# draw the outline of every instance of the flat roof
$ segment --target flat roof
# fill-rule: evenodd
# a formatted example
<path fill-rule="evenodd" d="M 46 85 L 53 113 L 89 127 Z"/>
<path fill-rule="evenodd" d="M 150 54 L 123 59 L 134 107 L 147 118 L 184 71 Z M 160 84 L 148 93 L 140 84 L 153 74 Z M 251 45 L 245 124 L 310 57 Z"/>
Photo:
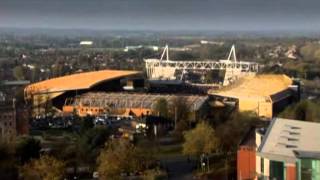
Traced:
<path fill-rule="evenodd" d="M 271 96 L 280 92 L 284 91 L 289 88 L 290 85 L 292 85 L 292 81 L 288 76 L 284 75 L 273 75 L 265 74 L 263 75 L 249 76 L 241 78 L 236 83 L 222 89 L 209 92 L 210 94 L 215 95 L 228 97 L 235 98 L 246 98 L 248 99 L 253 98 L 257 99 L 258 98 L 262 98 L 271 97 Z"/>
<path fill-rule="evenodd" d="M 266 134 L 263 138 L 263 140 L 258 150 L 257 154 L 262 157 L 265 157 L 269 159 L 288 162 L 294 162 L 296 157 L 295 152 L 293 151 L 306 152 L 316 152 L 320 153 L 320 123 L 302 121 L 298 120 L 294 120 L 279 118 L 274 118 L 271 123 L 268 129 Z"/>
<path fill-rule="evenodd" d="M 299 158 L 303 158 L 314 159 L 319 159 L 320 161 L 320 151 L 316 152 L 310 151 L 294 151 L 295 155 Z"/>
<path fill-rule="evenodd" d="M 26 94 L 27 93 L 39 93 L 44 92 L 48 93 L 53 92 L 57 92 L 73 90 L 88 89 L 97 84 L 102 82 L 111 80 L 127 76 L 135 75 L 141 73 L 137 71 L 110 70 L 99 70 L 101 71 L 96 71 L 80 73 L 76 74 L 68 75 L 56 78 L 54 78 L 43 81 L 28 85 L 25 89 Z"/>

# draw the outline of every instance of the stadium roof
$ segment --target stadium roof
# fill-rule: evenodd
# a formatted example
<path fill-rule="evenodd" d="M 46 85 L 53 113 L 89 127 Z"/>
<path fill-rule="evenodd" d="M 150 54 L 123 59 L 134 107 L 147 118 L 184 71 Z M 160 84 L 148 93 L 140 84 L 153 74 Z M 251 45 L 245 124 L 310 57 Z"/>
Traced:
<path fill-rule="evenodd" d="M 285 75 L 259 75 L 255 76 L 251 76 L 245 77 L 241 79 L 237 82 L 229 87 L 224 88 L 215 92 L 210 92 L 210 94 L 235 98 L 262 98 L 269 97 L 272 95 L 276 94 L 285 90 L 292 84 L 292 80 L 289 77 Z"/>
<path fill-rule="evenodd" d="M 191 106 L 192 111 L 198 111 L 208 99 L 208 96 L 190 95 L 181 95 L 179 96 L 175 95 L 153 94 L 149 94 L 127 93 L 112 93 L 92 92 L 90 93 L 86 93 L 80 96 L 75 100 L 73 105 L 94 106 L 98 107 L 102 105 L 115 108 L 137 108 L 152 109 L 157 100 L 163 98 L 169 103 L 173 102 L 175 98 L 181 97 L 187 104 Z"/>
<path fill-rule="evenodd" d="M 51 79 L 32 84 L 27 86 L 25 89 L 26 94 L 35 93 L 46 93 L 61 92 L 65 91 L 74 90 L 88 89 L 95 85 L 96 85 L 102 82 L 111 80 L 128 76 L 139 74 L 141 72 L 135 71 L 106 70 L 103 70 L 99 71 L 95 71 L 76 74 L 69 75 Z"/>
<path fill-rule="evenodd" d="M 295 162 L 296 152 L 311 152 L 314 154 L 320 154 L 320 132 L 320 123 L 308 122 L 296 120 L 292 120 L 279 118 L 275 118 L 271 123 L 268 129 L 258 150 L 258 155 L 270 159 L 280 161 L 291 162 Z"/>

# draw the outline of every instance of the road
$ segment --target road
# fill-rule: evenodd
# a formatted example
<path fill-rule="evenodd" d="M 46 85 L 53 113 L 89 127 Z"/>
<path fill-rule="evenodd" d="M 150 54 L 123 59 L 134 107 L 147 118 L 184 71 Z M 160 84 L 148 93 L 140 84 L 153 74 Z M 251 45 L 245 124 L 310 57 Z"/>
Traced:
<path fill-rule="evenodd" d="M 189 180 L 193 179 L 192 173 L 196 164 L 196 163 L 194 160 L 188 161 L 187 157 L 183 156 L 173 156 L 175 157 L 170 157 L 161 159 L 161 163 L 166 167 L 168 171 L 168 175 L 170 180 Z"/>

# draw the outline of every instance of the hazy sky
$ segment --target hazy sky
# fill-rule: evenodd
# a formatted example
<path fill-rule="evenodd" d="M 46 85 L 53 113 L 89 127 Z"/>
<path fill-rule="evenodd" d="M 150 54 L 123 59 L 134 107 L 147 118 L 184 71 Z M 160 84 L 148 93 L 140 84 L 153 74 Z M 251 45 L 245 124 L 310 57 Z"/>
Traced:
<path fill-rule="evenodd" d="M 21 27 L 28 28 L 32 27 L 51 28 L 119 29 L 138 30 L 178 30 L 182 29 L 191 30 L 285 30 L 289 29 L 294 30 L 316 30 L 320 29 L 320 0 L 0 0 L 0 27 Z"/>

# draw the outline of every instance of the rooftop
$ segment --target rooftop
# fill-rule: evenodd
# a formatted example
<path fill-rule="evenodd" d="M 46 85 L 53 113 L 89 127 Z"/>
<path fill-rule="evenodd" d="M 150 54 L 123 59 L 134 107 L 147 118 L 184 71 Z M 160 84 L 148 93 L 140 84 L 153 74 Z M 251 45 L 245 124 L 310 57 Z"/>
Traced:
<path fill-rule="evenodd" d="M 72 90 L 74 90 L 87 89 L 97 84 L 102 82 L 119 78 L 127 76 L 139 74 L 139 72 L 138 71 L 134 71 L 112 70 L 101 70 L 99 71 L 95 71 L 68 75 L 43 81 L 36 83 L 30 85 L 25 88 L 26 93 L 57 92 Z"/>
<path fill-rule="evenodd" d="M 294 162 L 296 156 L 294 151 L 303 152 L 307 152 L 320 153 L 320 123 L 308 122 L 296 120 L 292 120 L 280 118 L 276 118 L 272 120 L 272 121 L 263 139 L 263 141 L 258 150 L 258 154 L 263 157 L 266 157 L 270 159 L 289 162 Z"/>
<path fill-rule="evenodd" d="M 104 105 L 109 107 L 120 108 L 142 108 L 149 109 L 153 108 L 154 103 L 156 103 L 158 99 L 162 98 L 166 99 L 168 103 L 171 103 L 175 98 L 180 97 L 184 98 L 187 104 L 191 105 L 191 109 L 196 111 L 201 108 L 203 104 L 208 100 L 208 96 L 189 95 L 175 95 L 153 94 L 149 94 L 127 93 L 105 93 L 92 92 L 81 95 L 79 98 L 76 98 L 75 105 L 92 106 L 99 106 Z"/>
<path fill-rule="evenodd" d="M 221 96 L 225 96 L 235 98 L 261 98 L 270 97 L 275 94 L 283 91 L 287 89 L 292 83 L 292 81 L 288 76 L 284 75 L 269 75 L 265 74 L 267 75 L 262 75 L 250 76 L 244 77 L 234 84 L 229 87 L 223 88 L 217 91 L 210 92 L 210 94 Z"/>

